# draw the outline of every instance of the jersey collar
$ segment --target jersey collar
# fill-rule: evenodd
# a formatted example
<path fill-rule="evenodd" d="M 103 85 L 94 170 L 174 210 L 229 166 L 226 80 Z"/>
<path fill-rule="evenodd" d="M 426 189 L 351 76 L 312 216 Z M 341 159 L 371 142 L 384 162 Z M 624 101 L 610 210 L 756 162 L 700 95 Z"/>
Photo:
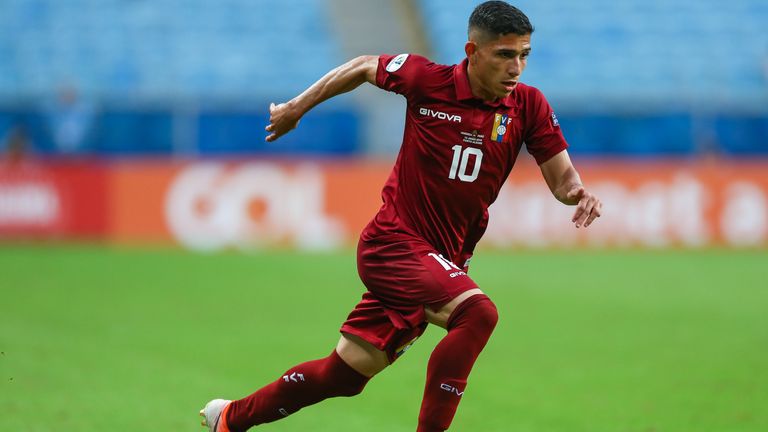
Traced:
<path fill-rule="evenodd" d="M 508 96 L 503 98 L 500 98 L 492 102 L 485 101 L 475 97 L 472 93 L 467 69 L 468 65 L 468 59 L 466 58 L 459 64 L 454 66 L 454 83 L 455 85 L 457 98 L 461 101 L 474 99 L 482 101 L 483 103 L 492 107 L 500 107 L 498 106 L 512 107 L 516 106 L 512 96 L 514 92 Z"/>

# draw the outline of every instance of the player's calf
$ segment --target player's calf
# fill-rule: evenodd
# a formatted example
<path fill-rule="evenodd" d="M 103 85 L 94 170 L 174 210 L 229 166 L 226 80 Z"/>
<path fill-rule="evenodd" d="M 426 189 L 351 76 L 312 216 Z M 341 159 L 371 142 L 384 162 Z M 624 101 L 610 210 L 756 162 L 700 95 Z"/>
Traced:
<path fill-rule="evenodd" d="M 224 421 L 231 432 L 245 431 L 253 426 L 278 420 L 298 411 L 302 408 L 332 397 L 353 396 L 361 393 L 369 379 L 346 364 L 334 350 L 328 357 L 304 363 L 290 369 L 274 382 L 264 387 L 247 397 L 230 403 Z"/>
<path fill-rule="evenodd" d="M 426 385 L 419 418 L 418 432 L 427 432 L 444 431 L 449 427 L 466 387 L 467 379 L 474 363 L 490 337 L 498 321 L 498 315 L 495 305 L 485 294 L 476 294 L 466 299 L 455 308 L 447 323 L 448 334 L 438 343 L 429 360 Z"/>

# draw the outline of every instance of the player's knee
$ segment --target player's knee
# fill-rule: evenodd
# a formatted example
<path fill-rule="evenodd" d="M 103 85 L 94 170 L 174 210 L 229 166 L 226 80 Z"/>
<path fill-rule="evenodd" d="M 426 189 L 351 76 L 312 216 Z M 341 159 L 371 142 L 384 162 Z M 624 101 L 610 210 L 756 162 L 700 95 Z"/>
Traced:
<path fill-rule="evenodd" d="M 325 383 L 326 387 L 333 389 L 333 396 L 338 397 L 348 397 L 357 395 L 361 393 L 371 378 L 358 372 L 334 351 L 331 355 L 324 371 L 322 378 Z"/>
<path fill-rule="evenodd" d="M 363 380 L 352 383 L 346 383 L 338 388 L 338 392 L 337 396 L 342 397 L 350 397 L 355 396 L 362 393 L 367 384 L 368 380 L 362 381 Z"/>
<path fill-rule="evenodd" d="M 494 303 L 485 294 L 478 294 L 468 298 L 463 302 L 457 306 L 450 318 L 448 324 L 448 329 L 464 324 L 470 324 L 477 331 L 488 334 L 492 333 L 498 321 L 498 311 Z"/>
<path fill-rule="evenodd" d="M 493 331 L 498 322 L 499 317 L 498 315 L 498 311 L 495 304 L 486 295 L 485 298 L 478 302 L 475 308 L 477 309 L 476 314 L 476 319 L 480 325 L 490 333 Z"/>
<path fill-rule="evenodd" d="M 362 393 L 367 384 L 370 379 L 347 368 L 343 373 L 338 372 L 326 375 L 324 378 L 326 382 L 326 386 L 333 389 L 332 396 L 337 397 L 350 397 Z"/>

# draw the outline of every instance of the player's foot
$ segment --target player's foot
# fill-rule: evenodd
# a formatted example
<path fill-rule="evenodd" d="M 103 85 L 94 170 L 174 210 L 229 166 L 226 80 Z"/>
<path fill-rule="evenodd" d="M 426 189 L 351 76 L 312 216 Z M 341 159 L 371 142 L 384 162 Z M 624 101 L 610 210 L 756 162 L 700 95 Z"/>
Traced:
<path fill-rule="evenodd" d="M 219 427 L 220 420 L 223 409 L 232 401 L 221 399 L 214 399 L 207 403 L 204 408 L 200 410 L 199 415 L 203 417 L 201 424 L 203 426 L 207 426 L 210 432 L 226 432 Z"/>

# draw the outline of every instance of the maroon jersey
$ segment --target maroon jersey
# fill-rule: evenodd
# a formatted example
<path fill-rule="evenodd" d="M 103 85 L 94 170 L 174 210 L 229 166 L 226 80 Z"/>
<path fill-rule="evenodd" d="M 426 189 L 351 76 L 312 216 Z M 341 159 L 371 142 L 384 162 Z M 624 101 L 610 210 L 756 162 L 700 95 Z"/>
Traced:
<path fill-rule="evenodd" d="M 520 83 L 508 97 L 491 102 L 481 100 L 472 95 L 467 72 L 467 60 L 458 65 L 449 66 L 436 64 L 418 55 L 401 54 L 397 56 L 382 55 L 379 60 L 376 82 L 379 87 L 405 96 L 407 100 L 406 120 L 402 145 L 394 167 L 383 189 L 383 206 L 362 233 L 362 241 L 370 241 L 391 234 L 404 234 L 421 238 L 458 265 L 464 266 L 488 224 L 488 208 L 494 201 L 513 166 L 523 143 L 540 165 L 568 147 L 552 109 L 540 91 Z"/>

